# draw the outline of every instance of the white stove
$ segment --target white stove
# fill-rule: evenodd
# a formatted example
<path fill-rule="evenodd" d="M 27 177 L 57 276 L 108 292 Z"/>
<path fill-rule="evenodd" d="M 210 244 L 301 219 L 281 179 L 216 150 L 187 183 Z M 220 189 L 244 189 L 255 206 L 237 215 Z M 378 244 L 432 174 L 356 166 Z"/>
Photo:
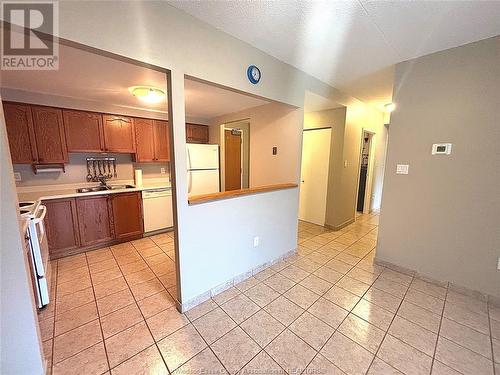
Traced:
<path fill-rule="evenodd" d="M 41 308 L 49 303 L 49 285 L 48 281 L 50 273 L 50 269 L 47 240 L 43 221 L 46 214 L 46 206 L 41 205 L 39 201 L 27 201 L 23 202 L 19 202 L 19 208 L 21 216 L 25 218 L 28 222 L 26 234 L 26 246 L 32 279 L 33 289 L 37 306 L 39 308 Z"/>

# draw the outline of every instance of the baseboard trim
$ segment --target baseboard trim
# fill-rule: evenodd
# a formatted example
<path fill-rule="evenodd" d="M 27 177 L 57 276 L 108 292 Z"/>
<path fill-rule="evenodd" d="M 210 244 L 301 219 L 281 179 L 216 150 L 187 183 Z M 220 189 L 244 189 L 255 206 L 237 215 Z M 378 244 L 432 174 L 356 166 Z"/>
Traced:
<path fill-rule="evenodd" d="M 439 280 L 417 271 L 413 270 L 397 265 L 393 263 L 381 260 L 375 257 L 374 262 L 376 264 L 390 269 L 396 271 L 409 275 L 413 276 L 417 278 L 425 281 L 442 287 L 446 287 L 450 290 L 465 295 L 469 296 L 474 298 L 488 303 L 494 306 L 500 307 L 500 297 L 495 296 L 491 295 L 472 289 L 465 287 L 449 281 Z"/>
<path fill-rule="evenodd" d="M 338 225 L 333 225 L 325 223 L 325 225 L 324 226 L 329 229 L 336 231 L 340 230 L 349 225 L 355 222 L 355 218 L 352 218 L 343 223 Z"/>
<path fill-rule="evenodd" d="M 200 304 L 232 287 L 264 270 L 285 259 L 296 254 L 297 248 L 288 252 L 276 259 L 262 264 L 242 274 L 238 275 L 227 281 L 195 297 L 186 302 L 182 303 L 177 302 L 177 308 L 182 314 Z"/>

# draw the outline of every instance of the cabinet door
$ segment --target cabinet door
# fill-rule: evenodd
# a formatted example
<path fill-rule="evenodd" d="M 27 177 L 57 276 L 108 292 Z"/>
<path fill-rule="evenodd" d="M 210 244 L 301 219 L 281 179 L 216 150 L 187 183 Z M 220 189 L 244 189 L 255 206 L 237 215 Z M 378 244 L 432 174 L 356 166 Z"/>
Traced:
<path fill-rule="evenodd" d="M 62 110 L 57 108 L 36 106 L 32 106 L 33 122 L 38 158 L 38 163 L 63 163 L 68 162 L 68 156 L 66 146 L 63 122 Z"/>
<path fill-rule="evenodd" d="M 35 140 L 31 108 L 29 105 L 13 103 L 4 103 L 3 106 L 9 144 L 12 161 L 13 164 L 29 164 L 35 162 L 37 157 Z"/>
<path fill-rule="evenodd" d="M 76 204 L 74 197 L 67 199 L 60 199 L 44 201 L 43 204 L 48 208 L 44 222 L 46 229 L 50 258 L 56 258 L 61 256 L 68 255 L 71 251 L 80 247 L 79 231 Z"/>
<path fill-rule="evenodd" d="M 170 141 L 168 125 L 167 121 L 154 120 L 154 125 L 153 130 L 154 128 L 155 161 L 170 161 Z"/>
<path fill-rule="evenodd" d="M 153 120 L 150 119 L 134 118 L 134 122 L 136 139 L 136 162 L 147 162 L 155 160 L 155 145 L 154 141 Z"/>
<path fill-rule="evenodd" d="M 79 231 L 81 246 L 90 246 L 111 241 L 114 237 L 114 229 L 112 225 L 112 212 L 109 195 L 105 195 L 101 196 L 97 196 L 78 198 L 76 201 L 78 217 Z"/>
<path fill-rule="evenodd" d="M 186 124 L 186 128 L 187 142 L 194 143 L 208 143 L 209 141 L 209 137 L 208 126 L 195 124 Z"/>
<path fill-rule="evenodd" d="M 135 133 L 132 118 L 122 116 L 108 115 L 103 115 L 103 123 L 105 146 L 106 151 L 121 153 L 135 153 Z"/>
<path fill-rule="evenodd" d="M 111 199 L 112 201 L 112 205 L 115 239 L 124 239 L 130 237 L 136 237 L 143 234 L 143 226 L 142 203 L 141 192 L 130 192 L 132 193 L 113 194 Z"/>
<path fill-rule="evenodd" d="M 67 148 L 69 152 L 100 152 L 104 150 L 104 139 L 102 125 L 102 115 L 98 113 L 70 110 L 63 110 L 63 116 Z"/>

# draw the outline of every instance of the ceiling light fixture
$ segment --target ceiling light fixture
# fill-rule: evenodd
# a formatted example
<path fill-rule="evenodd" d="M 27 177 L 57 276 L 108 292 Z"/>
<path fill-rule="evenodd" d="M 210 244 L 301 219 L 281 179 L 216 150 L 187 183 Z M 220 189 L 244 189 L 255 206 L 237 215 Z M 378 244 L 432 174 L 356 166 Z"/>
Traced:
<path fill-rule="evenodd" d="M 385 104 L 384 107 L 385 112 L 390 113 L 395 110 L 396 106 L 394 103 L 387 103 L 389 104 Z"/>
<path fill-rule="evenodd" d="M 133 86 L 128 89 L 130 93 L 136 97 L 140 100 L 144 102 L 153 104 L 162 102 L 165 98 L 166 95 L 164 91 L 158 88 L 147 86 Z"/>

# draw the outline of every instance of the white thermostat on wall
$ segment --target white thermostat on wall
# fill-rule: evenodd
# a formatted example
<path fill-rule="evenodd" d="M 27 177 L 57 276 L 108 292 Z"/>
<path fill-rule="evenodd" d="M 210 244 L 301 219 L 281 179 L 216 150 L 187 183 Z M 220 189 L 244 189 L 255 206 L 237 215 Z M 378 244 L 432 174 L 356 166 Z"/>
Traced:
<path fill-rule="evenodd" d="M 450 143 L 440 143 L 436 144 L 433 144 L 432 149 L 432 155 L 447 155 L 451 154 L 452 144 Z"/>

